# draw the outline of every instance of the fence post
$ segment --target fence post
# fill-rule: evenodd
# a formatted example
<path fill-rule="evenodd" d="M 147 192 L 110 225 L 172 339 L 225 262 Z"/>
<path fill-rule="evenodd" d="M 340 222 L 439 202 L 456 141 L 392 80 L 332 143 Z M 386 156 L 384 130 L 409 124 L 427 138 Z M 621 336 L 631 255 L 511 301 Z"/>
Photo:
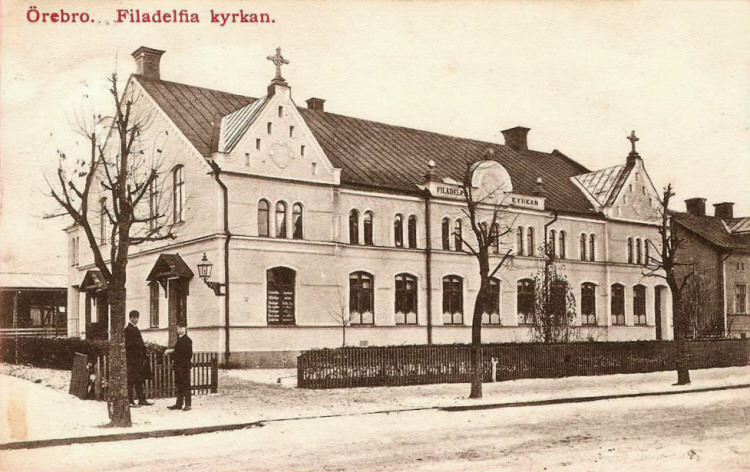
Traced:
<path fill-rule="evenodd" d="M 215 354 L 213 354 L 211 362 L 211 393 L 218 393 L 218 356 Z"/>

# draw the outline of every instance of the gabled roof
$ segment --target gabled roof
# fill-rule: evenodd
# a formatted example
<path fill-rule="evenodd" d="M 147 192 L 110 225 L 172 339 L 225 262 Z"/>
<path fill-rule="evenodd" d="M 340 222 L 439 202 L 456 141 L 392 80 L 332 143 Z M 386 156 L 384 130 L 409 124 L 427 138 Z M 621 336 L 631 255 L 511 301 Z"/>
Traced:
<path fill-rule="evenodd" d="M 574 178 L 591 196 L 599 205 L 603 207 L 609 205 L 616 196 L 630 173 L 626 165 L 615 166 L 584 174 L 574 176 Z"/>
<path fill-rule="evenodd" d="M 147 277 L 146 281 L 153 281 L 169 279 L 182 279 L 189 280 L 195 275 L 179 254 L 160 254 L 151 271 Z"/>
<path fill-rule="evenodd" d="M 297 109 L 334 166 L 342 169 L 341 185 L 415 193 L 419 184 L 424 184 L 428 161 L 435 160 L 439 176 L 460 181 L 469 165 L 483 156 L 488 148 L 495 150 L 494 159 L 504 166 L 510 174 L 516 193 L 531 195 L 536 191 L 536 179 L 542 177 L 546 191 L 546 208 L 577 213 L 593 214 L 595 210 L 587 199 L 570 179 L 574 176 L 587 173 L 587 169 L 559 152 L 517 151 L 507 146 L 396 126 L 324 112 L 316 112 L 301 108 Z M 219 139 L 213 139 L 218 116 L 227 117 L 223 122 L 228 126 L 232 125 L 234 131 L 222 130 L 224 137 L 237 137 L 243 125 L 252 120 L 254 98 L 133 75 L 137 80 L 201 154 L 207 157 L 219 149 Z"/>
<path fill-rule="evenodd" d="M 686 229 L 696 234 L 714 245 L 724 249 L 750 251 L 750 240 L 742 235 L 738 234 L 732 234 L 723 220 L 712 216 L 698 216 L 687 213 L 681 213 L 675 212 L 673 215 L 674 220 Z"/>
<path fill-rule="evenodd" d="M 750 233 L 750 217 L 743 217 L 741 218 L 735 218 L 724 220 L 727 225 L 732 233 Z"/>

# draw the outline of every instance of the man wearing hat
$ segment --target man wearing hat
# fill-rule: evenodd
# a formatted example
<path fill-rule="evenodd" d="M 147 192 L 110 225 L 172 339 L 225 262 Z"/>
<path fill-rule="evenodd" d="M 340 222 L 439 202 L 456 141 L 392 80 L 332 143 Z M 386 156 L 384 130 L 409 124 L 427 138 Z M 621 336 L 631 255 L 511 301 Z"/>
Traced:
<path fill-rule="evenodd" d="M 143 387 L 143 383 L 146 378 L 150 377 L 150 368 L 148 362 L 147 351 L 140 330 L 136 327 L 140 316 L 138 310 L 133 310 L 129 312 L 129 322 L 124 331 L 126 355 L 127 381 L 129 402 L 131 407 L 152 405 L 152 403 L 147 401 L 144 395 Z M 134 402 L 133 389 L 138 399 L 138 406 Z"/>
<path fill-rule="evenodd" d="M 187 334 L 187 329 L 186 324 L 182 323 L 177 326 L 178 337 L 173 349 L 168 349 L 164 354 L 173 354 L 173 366 L 177 398 L 175 404 L 167 409 L 188 411 L 191 410 L 191 363 L 193 351 L 192 348 L 192 341 Z"/>

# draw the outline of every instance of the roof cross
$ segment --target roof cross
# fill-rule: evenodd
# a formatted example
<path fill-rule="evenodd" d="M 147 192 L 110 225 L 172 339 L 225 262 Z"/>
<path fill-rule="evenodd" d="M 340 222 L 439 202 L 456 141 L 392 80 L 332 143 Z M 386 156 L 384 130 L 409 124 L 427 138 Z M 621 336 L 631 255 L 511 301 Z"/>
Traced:
<path fill-rule="evenodd" d="M 281 66 L 289 63 L 289 61 L 284 58 L 281 54 L 281 50 L 279 46 L 276 50 L 276 54 L 272 56 L 267 56 L 267 59 L 274 63 L 276 67 L 276 75 L 274 80 L 285 81 L 281 75 Z"/>
<path fill-rule="evenodd" d="M 635 135 L 635 131 L 633 130 L 630 135 L 625 138 L 630 141 L 632 149 L 631 150 L 632 153 L 636 153 L 636 149 L 635 144 L 640 139 Z"/>

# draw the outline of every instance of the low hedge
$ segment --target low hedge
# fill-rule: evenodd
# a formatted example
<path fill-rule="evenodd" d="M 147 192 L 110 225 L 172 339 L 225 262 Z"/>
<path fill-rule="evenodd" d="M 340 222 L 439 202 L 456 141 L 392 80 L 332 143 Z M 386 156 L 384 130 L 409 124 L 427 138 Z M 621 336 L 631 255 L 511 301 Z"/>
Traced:
<path fill-rule="evenodd" d="M 39 367 L 63 370 L 71 370 L 75 352 L 86 354 L 92 362 L 98 357 L 109 353 L 109 341 L 99 340 L 94 341 L 77 338 L 50 338 L 28 337 L 9 337 L 0 339 L 0 363 L 29 365 Z M 167 347 L 151 343 L 145 343 L 148 352 L 163 354 Z"/>

